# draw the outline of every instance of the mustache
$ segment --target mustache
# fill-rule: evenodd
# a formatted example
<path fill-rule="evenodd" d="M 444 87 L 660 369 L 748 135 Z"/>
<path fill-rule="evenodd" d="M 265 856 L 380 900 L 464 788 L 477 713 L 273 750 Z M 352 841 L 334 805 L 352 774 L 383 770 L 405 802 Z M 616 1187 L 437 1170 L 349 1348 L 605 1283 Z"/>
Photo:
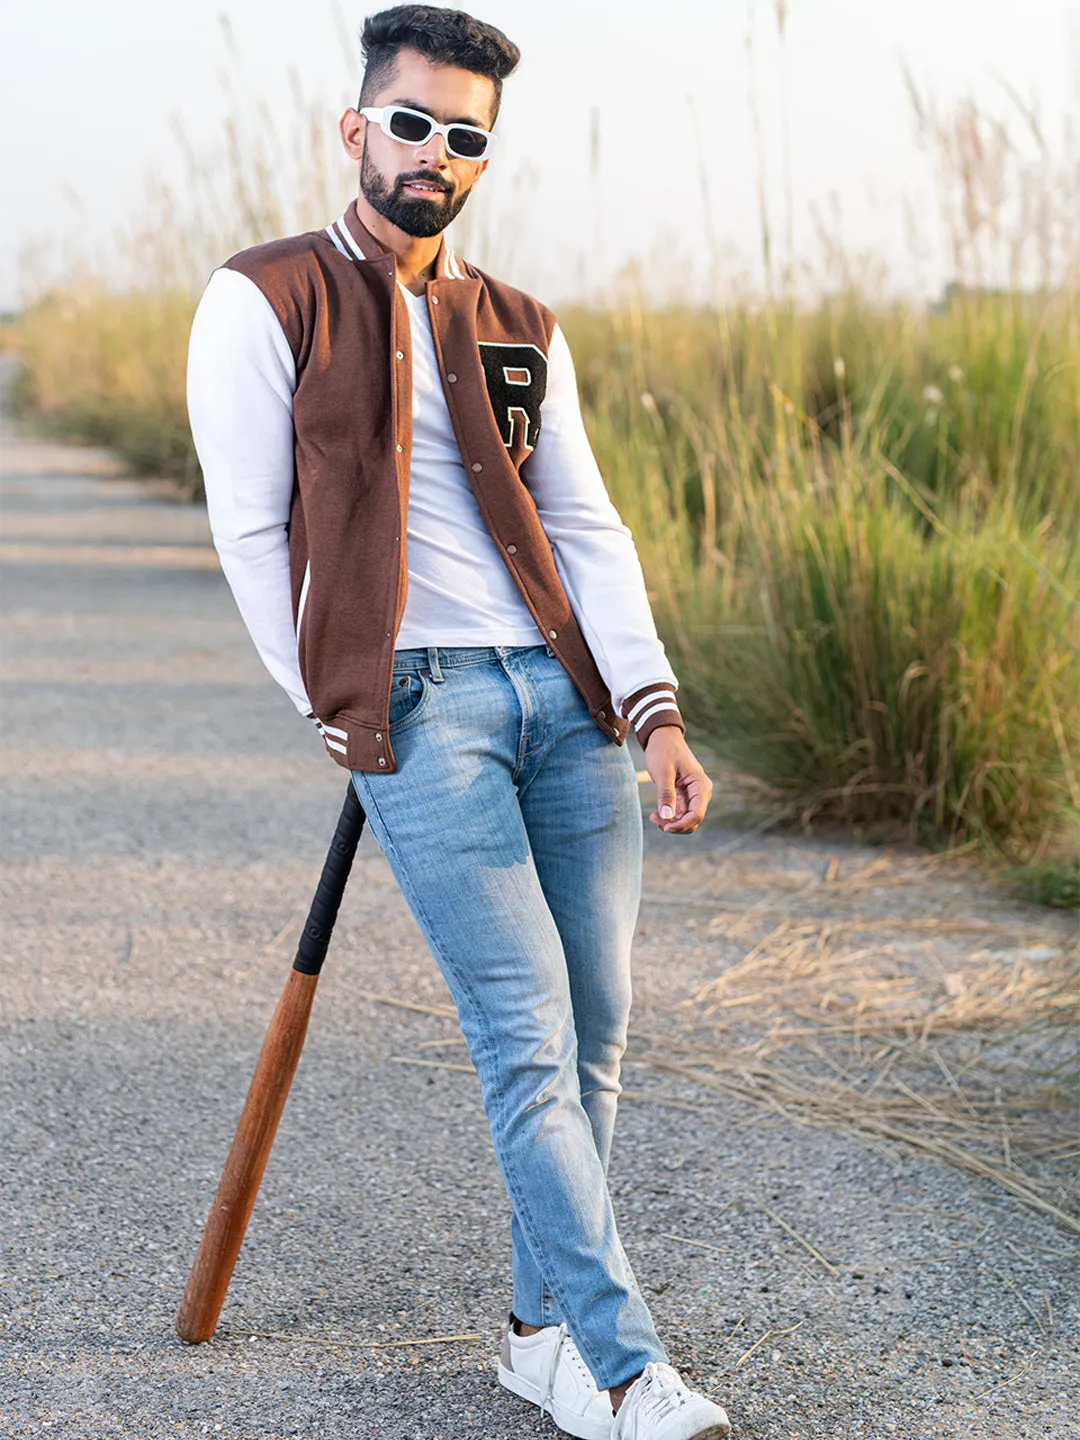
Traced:
<path fill-rule="evenodd" d="M 436 174 L 432 172 L 421 171 L 411 173 L 398 176 L 395 185 L 395 189 L 399 190 L 405 185 L 412 182 L 421 182 L 435 187 L 444 194 L 450 193 L 451 187 Z"/>

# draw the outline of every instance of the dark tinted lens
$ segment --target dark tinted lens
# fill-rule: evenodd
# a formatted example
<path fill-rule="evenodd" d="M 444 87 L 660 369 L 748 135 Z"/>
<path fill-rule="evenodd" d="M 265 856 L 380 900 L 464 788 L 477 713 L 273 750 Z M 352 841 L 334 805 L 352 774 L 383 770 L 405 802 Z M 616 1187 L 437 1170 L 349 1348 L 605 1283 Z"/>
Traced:
<path fill-rule="evenodd" d="M 482 158 L 487 148 L 488 137 L 480 131 L 460 126 L 454 126 L 449 129 L 449 146 L 455 154 L 463 158 L 474 159 Z"/>
<path fill-rule="evenodd" d="M 390 116 L 390 129 L 395 138 L 410 144 L 420 144 L 430 136 L 432 128 L 431 123 L 427 118 L 413 112 L 397 110 Z"/>

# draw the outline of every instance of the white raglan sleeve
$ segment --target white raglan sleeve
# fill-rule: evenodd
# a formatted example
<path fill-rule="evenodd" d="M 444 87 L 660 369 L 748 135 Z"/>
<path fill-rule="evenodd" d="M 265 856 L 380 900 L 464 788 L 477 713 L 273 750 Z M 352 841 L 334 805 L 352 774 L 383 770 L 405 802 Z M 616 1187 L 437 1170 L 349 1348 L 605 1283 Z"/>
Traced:
<path fill-rule="evenodd" d="M 262 661 L 302 714 L 310 716 L 311 706 L 300 671 L 292 606 L 287 528 L 294 485 L 294 440 L 292 401 L 296 381 L 294 360 L 283 330 L 268 300 L 253 281 L 238 272 L 220 268 L 213 274 L 196 311 L 190 338 L 187 373 L 187 401 L 191 428 L 204 479 L 210 527 L 223 570 Z"/>
<path fill-rule="evenodd" d="M 630 530 L 623 524 L 608 495 L 584 428 L 571 353 L 561 328 L 556 325 L 549 348 L 547 393 L 542 408 L 541 432 L 523 473 L 553 550 L 556 566 L 576 617 L 619 714 L 630 721 L 642 745 L 659 725 L 683 725 L 676 699 L 677 681 L 656 631 L 640 563 Z"/>

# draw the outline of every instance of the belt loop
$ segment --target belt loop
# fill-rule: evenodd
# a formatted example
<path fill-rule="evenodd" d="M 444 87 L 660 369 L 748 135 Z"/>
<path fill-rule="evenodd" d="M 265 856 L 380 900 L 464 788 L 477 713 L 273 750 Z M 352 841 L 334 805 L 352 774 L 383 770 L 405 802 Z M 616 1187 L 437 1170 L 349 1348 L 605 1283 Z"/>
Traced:
<path fill-rule="evenodd" d="M 432 681 L 436 683 L 441 683 L 445 680 L 439 664 L 438 647 L 427 647 L 427 654 L 429 669 Z"/>

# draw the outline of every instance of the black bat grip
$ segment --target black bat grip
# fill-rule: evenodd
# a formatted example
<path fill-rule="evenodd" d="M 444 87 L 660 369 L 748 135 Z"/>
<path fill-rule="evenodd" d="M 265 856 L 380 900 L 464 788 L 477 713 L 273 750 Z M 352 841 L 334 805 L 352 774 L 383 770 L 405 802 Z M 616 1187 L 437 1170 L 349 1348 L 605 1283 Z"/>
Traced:
<path fill-rule="evenodd" d="M 347 794 L 294 959 L 293 969 L 304 975 L 318 975 L 324 962 L 340 905 L 366 818 L 351 779 Z"/>

